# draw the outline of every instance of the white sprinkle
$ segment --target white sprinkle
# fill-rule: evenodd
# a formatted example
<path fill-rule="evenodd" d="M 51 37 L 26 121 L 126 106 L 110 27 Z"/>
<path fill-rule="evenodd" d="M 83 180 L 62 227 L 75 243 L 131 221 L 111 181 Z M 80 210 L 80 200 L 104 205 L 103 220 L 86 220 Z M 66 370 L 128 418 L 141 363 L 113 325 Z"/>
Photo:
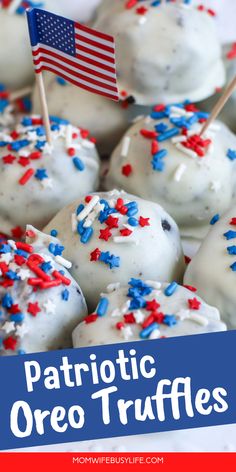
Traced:
<path fill-rule="evenodd" d="M 77 217 L 75 213 L 72 213 L 71 218 L 71 220 L 72 232 L 75 233 L 77 232 Z"/>
<path fill-rule="evenodd" d="M 143 322 L 145 318 L 145 316 L 141 310 L 137 310 L 134 312 L 134 316 L 136 323 L 140 324 L 143 323 Z"/>
<path fill-rule="evenodd" d="M 126 237 L 122 236 L 115 236 L 113 239 L 114 243 L 120 244 L 124 244 L 126 243 L 130 244 L 134 244 L 138 245 L 139 244 L 139 240 L 131 235 L 131 236 Z"/>
<path fill-rule="evenodd" d="M 148 280 L 146 280 L 145 283 L 149 286 L 153 288 L 158 290 L 161 289 L 162 283 L 154 281 Z"/>
<path fill-rule="evenodd" d="M 190 157 L 194 158 L 199 157 L 196 155 L 198 154 L 193 151 L 181 145 L 181 143 L 177 143 L 176 146 L 176 148 L 182 152 Z"/>
<path fill-rule="evenodd" d="M 108 285 L 106 291 L 107 289 L 107 293 L 110 293 L 114 291 L 119 289 L 120 287 L 120 283 L 118 282 L 116 283 L 112 283 Z"/>
<path fill-rule="evenodd" d="M 95 143 L 91 142 L 93 141 L 85 140 L 85 138 L 82 142 L 82 146 L 85 148 L 89 149 L 93 149 L 95 147 Z"/>
<path fill-rule="evenodd" d="M 174 179 L 176 182 L 180 182 L 181 179 L 187 168 L 187 166 L 183 163 L 179 165 L 174 175 Z"/>
<path fill-rule="evenodd" d="M 190 316 L 190 310 L 184 309 L 180 309 L 182 310 L 178 310 L 180 311 L 176 313 L 176 317 L 180 319 L 182 321 L 189 318 Z"/>
<path fill-rule="evenodd" d="M 5 325 L 2 325 L 1 330 L 5 331 L 8 334 L 13 331 L 15 330 L 15 323 L 13 322 L 8 322 L 8 321 L 3 324 Z"/>
<path fill-rule="evenodd" d="M 25 324 L 21 324 L 23 325 L 17 325 L 16 330 L 17 337 L 18 335 L 21 338 L 23 338 L 25 334 L 26 334 L 30 331 L 29 330 Z"/>
<path fill-rule="evenodd" d="M 69 269 L 72 267 L 72 263 L 66 259 L 59 255 L 56 255 L 55 257 L 55 261 L 66 268 Z"/>
<path fill-rule="evenodd" d="M 208 130 L 217 132 L 218 131 L 221 129 L 221 125 L 217 123 L 213 123 L 209 126 Z"/>
<path fill-rule="evenodd" d="M 80 221 L 81 221 L 86 218 L 96 205 L 99 201 L 99 196 L 97 195 L 95 195 L 85 207 L 77 217 L 77 220 Z"/>
<path fill-rule="evenodd" d="M 189 318 L 192 322 L 193 321 L 202 326 L 207 326 L 209 324 L 209 320 L 205 317 L 204 317 L 201 315 L 193 313 L 194 314 L 191 314 Z"/>
<path fill-rule="evenodd" d="M 129 150 L 130 143 L 131 139 L 130 136 L 126 136 L 123 138 L 121 152 L 121 157 L 125 158 L 126 157 L 127 157 Z"/>
<path fill-rule="evenodd" d="M 14 250 L 16 250 L 17 249 L 15 241 L 11 240 L 8 240 L 8 243 L 10 247 Z"/>
<path fill-rule="evenodd" d="M 160 337 L 160 333 L 161 334 L 159 329 L 155 329 L 149 334 L 151 335 L 147 338 L 150 340 L 158 339 Z"/>
<path fill-rule="evenodd" d="M 43 304 L 43 308 L 45 309 L 46 313 L 54 315 L 56 311 L 56 305 L 49 299 L 48 301 Z"/>
<path fill-rule="evenodd" d="M 114 310 L 113 310 L 111 314 L 111 317 L 120 317 L 121 316 L 121 312 L 118 308 Z"/>
<path fill-rule="evenodd" d="M 130 326 L 127 326 L 121 329 L 122 336 L 123 336 L 125 340 L 128 340 L 131 336 L 132 338 L 133 332 Z"/>
<path fill-rule="evenodd" d="M 182 135 L 174 137 L 171 139 L 171 141 L 173 144 L 180 143 L 186 141 L 187 141 L 187 139 L 185 135 Z"/>
<path fill-rule="evenodd" d="M 147 20 L 147 17 L 143 15 L 143 16 L 140 17 L 138 21 L 138 24 L 141 25 L 145 24 Z"/>
<path fill-rule="evenodd" d="M 173 113 L 175 113 L 182 116 L 186 116 L 187 111 L 184 109 L 179 107 L 173 106 L 170 107 L 170 111 L 171 115 Z"/>
<path fill-rule="evenodd" d="M 69 148 L 71 147 L 72 143 L 72 126 L 70 125 L 68 125 L 66 129 L 66 147 Z"/>

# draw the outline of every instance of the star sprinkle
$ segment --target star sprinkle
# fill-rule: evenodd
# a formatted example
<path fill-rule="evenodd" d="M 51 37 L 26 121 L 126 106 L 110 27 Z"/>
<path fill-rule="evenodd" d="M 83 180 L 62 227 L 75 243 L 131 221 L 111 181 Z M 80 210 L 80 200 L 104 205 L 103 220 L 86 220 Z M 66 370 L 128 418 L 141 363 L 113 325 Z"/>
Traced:
<path fill-rule="evenodd" d="M 5 325 L 2 325 L 1 329 L 5 331 L 8 334 L 13 331 L 15 330 L 15 323 L 13 322 L 8 322 L 8 321 L 3 324 Z"/>
<path fill-rule="evenodd" d="M 48 178 L 47 172 L 46 169 L 37 169 L 37 171 L 35 173 L 35 178 L 41 181 Z"/>
<path fill-rule="evenodd" d="M 139 224 L 141 227 L 150 226 L 150 221 L 149 223 L 150 218 L 143 218 L 141 215 L 139 219 Z"/>
<path fill-rule="evenodd" d="M 188 302 L 189 308 L 192 310 L 199 310 L 200 306 L 201 306 L 201 302 L 199 301 L 195 298 L 191 299 L 189 299 Z"/>
<path fill-rule="evenodd" d="M 38 305 L 38 302 L 34 302 L 36 303 L 28 303 L 28 309 L 27 307 L 28 314 L 29 312 L 32 316 L 36 317 L 39 312 L 41 312 L 41 310 Z"/>
<path fill-rule="evenodd" d="M 17 342 L 17 340 L 11 336 L 9 337 L 5 339 L 4 338 L 3 344 L 5 349 L 8 350 L 13 350 L 13 352 L 16 348 Z"/>
<path fill-rule="evenodd" d="M 109 228 L 104 229 L 100 230 L 100 234 L 99 239 L 103 240 L 108 241 L 112 235 L 112 234 Z"/>
<path fill-rule="evenodd" d="M 28 328 L 24 325 L 26 324 L 21 324 L 23 325 L 18 325 L 16 329 L 16 333 L 19 338 L 23 338 L 25 335 L 26 334 L 29 332 Z"/>
<path fill-rule="evenodd" d="M 43 304 L 43 306 L 47 314 L 53 314 L 51 315 L 55 314 L 56 310 L 56 305 L 49 299 L 48 301 Z"/>

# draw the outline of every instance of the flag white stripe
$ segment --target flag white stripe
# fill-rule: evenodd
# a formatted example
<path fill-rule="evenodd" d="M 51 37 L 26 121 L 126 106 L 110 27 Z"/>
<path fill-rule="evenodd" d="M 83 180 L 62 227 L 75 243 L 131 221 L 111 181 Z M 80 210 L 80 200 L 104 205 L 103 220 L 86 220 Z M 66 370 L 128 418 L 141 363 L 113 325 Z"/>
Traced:
<path fill-rule="evenodd" d="M 50 50 L 54 51 L 52 52 L 57 52 L 61 57 L 61 55 L 65 58 L 71 61 L 75 64 L 75 68 L 77 64 L 94 70 L 95 71 L 103 74 L 107 76 L 108 79 L 110 77 L 116 79 L 116 74 L 105 70 L 105 69 L 95 66 L 87 62 L 62 53 L 57 51 L 58 50 L 53 50 L 53 48 L 48 49 L 50 48 L 47 46 L 41 46 L 46 50 L 48 50 L 48 54 L 38 52 L 37 56 L 33 56 L 35 60 L 39 60 L 42 55 L 43 54 L 47 58 L 50 54 Z M 55 57 L 54 58 L 55 61 L 59 61 L 59 59 Z M 66 63 L 68 67 L 72 68 L 72 66 Z M 63 58 L 62 61 L 60 62 L 63 62 Z M 52 57 L 54 56 L 49 56 Z"/>
<path fill-rule="evenodd" d="M 80 54 L 78 55 L 83 56 L 83 57 L 86 62 L 86 58 L 97 61 L 98 62 L 107 66 L 114 68 L 114 64 L 112 64 L 112 63 L 97 57 L 96 57 L 92 54 L 87 53 L 83 51 L 80 51 L 77 47 L 76 49 L 76 54 Z"/>
<path fill-rule="evenodd" d="M 44 61 L 40 61 L 42 62 L 37 66 L 35 66 L 35 70 L 37 71 L 37 70 L 41 69 L 42 66 L 47 67 L 49 67 L 58 73 L 59 76 L 61 73 L 66 76 L 70 78 L 74 81 L 78 83 L 78 85 L 82 84 L 91 88 L 95 90 L 98 90 L 107 94 L 108 94 L 113 97 L 117 95 L 115 91 L 108 90 L 107 88 L 91 83 L 91 82 L 76 78 L 74 75 L 70 74 L 59 67 L 57 67 L 51 64 L 45 63 Z"/>
<path fill-rule="evenodd" d="M 114 41 L 109 41 L 94 35 L 90 33 L 84 31 L 77 28 L 75 28 L 75 33 L 85 37 L 86 38 L 87 38 L 100 43 L 104 45 L 109 47 L 113 47 L 114 49 Z"/>
<path fill-rule="evenodd" d="M 106 84 L 115 87 L 115 83 L 111 82 L 109 79 L 107 80 L 103 78 L 94 75 L 94 74 L 86 72 L 82 70 L 77 67 L 72 66 L 57 58 L 55 58 L 49 54 L 41 53 L 38 54 L 38 55 L 33 58 L 38 58 L 35 60 L 41 60 L 39 65 L 35 65 L 35 68 L 40 68 L 40 63 L 41 64 L 45 64 L 45 63 L 49 64 L 51 60 L 54 60 L 58 65 L 60 68 L 60 65 L 64 66 L 73 71 L 77 73 L 79 73 L 86 77 L 93 79 L 105 85 Z M 42 59 L 44 59 L 44 57 L 49 59 L 49 62 L 42 62 Z M 67 70 L 63 72 L 67 74 Z"/>
<path fill-rule="evenodd" d="M 94 51 L 104 55 L 108 57 L 113 59 L 114 57 L 114 53 L 112 52 L 113 53 L 104 50 L 98 47 L 96 47 L 80 40 L 76 39 L 75 38 L 76 49 L 78 49 L 80 45 L 87 48 L 87 49 L 91 50 L 91 54 Z"/>

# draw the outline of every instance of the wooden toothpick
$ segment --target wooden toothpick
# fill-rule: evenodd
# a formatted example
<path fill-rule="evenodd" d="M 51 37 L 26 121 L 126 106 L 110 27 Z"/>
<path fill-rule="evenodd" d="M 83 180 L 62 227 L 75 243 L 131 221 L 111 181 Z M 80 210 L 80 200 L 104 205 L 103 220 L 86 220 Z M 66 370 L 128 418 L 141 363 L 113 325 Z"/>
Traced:
<path fill-rule="evenodd" d="M 200 136 L 204 134 L 208 128 L 217 117 L 232 94 L 236 87 L 236 76 L 228 86 L 214 107 L 208 119 L 204 124 L 201 130 L 200 135 Z"/>
<path fill-rule="evenodd" d="M 50 145 L 52 143 L 51 132 L 49 115 L 47 103 L 46 98 L 46 96 L 42 72 L 38 73 L 36 73 L 36 81 L 39 91 L 40 100 L 41 106 L 42 111 L 43 121 L 45 128 L 47 141 Z"/>

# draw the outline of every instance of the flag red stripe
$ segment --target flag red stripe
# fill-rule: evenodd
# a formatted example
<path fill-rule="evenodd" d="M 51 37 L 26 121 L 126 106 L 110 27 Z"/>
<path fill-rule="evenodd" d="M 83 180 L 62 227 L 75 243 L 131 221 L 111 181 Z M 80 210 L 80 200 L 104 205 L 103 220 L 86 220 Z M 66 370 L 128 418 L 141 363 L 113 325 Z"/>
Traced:
<path fill-rule="evenodd" d="M 76 39 L 84 42 L 88 44 L 103 50 L 108 52 L 112 54 L 115 54 L 115 49 L 106 45 L 100 43 L 84 36 L 76 33 L 75 36 Z"/>
<path fill-rule="evenodd" d="M 53 54 L 51 51 L 48 50 L 42 53 L 41 54 L 41 58 L 35 59 L 34 57 L 34 63 L 35 65 L 39 65 L 41 61 L 42 57 L 44 59 L 43 60 L 50 63 L 50 62 L 61 67 L 61 68 L 65 68 L 64 70 L 69 70 L 72 74 L 73 70 L 68 67 L 66 68 L 65 63 L 66 64 L 71 65 L 76 68 L 77 68 L 77 70 L 82 72 L 86 72 L 95 76 L 96 77 L 109 81 L 111 83 L 116 84 L 116 78 L 111 77 L 107 75 L 103 74 L 88 67 L 84 66 L 81 65 L 71 61 L 67 61 L 63 56 Z M 55 57 L 55 59 L 61 60 L 64 64 L 65 65 L 63 65 L 55 60 L 55 61 L 51 58 L 46 57 L 45 54 Z"/>
<path fill-rule="evenodd" d="M 66 74 L 62 73 L 59 75 L 66 80 L 77 86 L 79 85 L 79 87 L 90 92 L 101 95 L 103 96 L 114 100 L 117 101 L 119 100 L 118 95 L 119 94 L 112 94 L 108 93 L 95 89 L 92 88 L 83 84 L 78 84 L 78 82 L 70 78 L 68 78 Z M 45 66 L 40 69 L 37 70 L 36 73 L 40 73 L 44 70 L 46 70 L 50 72 L 55 73 L 55 70 L 52 68 L 48 66 Z"/>
<path fill-rule="evenodd" d="M 109 41 L 114 44 L 114 39 L 112 36 L 105 33 L 100 32 L 96 30 L 90 28 L 86 26 L 75 22 L 75 27 L 80 30 L 90 34 L 93 36 Z"/>
<path fill-rule="evenodd" d="M 105 55 L 94 50 L 81 45 L 78 45 L 76 49 L 78 53 L 81 51 L 96 57 L 100 59 L 104 60 L 111 63 L 111 64 L 115 64 L 115 58 L 110 56 Z"/>
<path fill-rule="evenodd" d="M 117 88 L 113 86 L 97 80 L 79 73 L 80 72 L 75 72 L 75 71 L 50 58 L 50 59 L 44 56 L 41 56 L 41 60 L 35 61 L 34 59 L 34 64 L 36 65 L 40 65 L 42 60 L 45 62 L 50 64 L 50 65 L 58 67 L 61 70 L 72 75 L 77 78 L 85 81 L 92 84 L 100 86 L 109 90 L 113 92 L 117 92 Z"/>
<path fill-rule="evenodd" d="M 113 68 L 109 66 L 107 66 L 102 63 L 98 62 L 79 54 L 76 55 L 75 60 L 75 61 L 71 61 L 67 58 L 63 56 L 58 52 L 58 53 L 42 47 L 40 47 L 36 50 L 32 50 L 33 56 L 39 55 L 38 54 L 38 53 L 42 53 L 42 54 L 46 53 L 50 53 L 53 57 L 63 60 L 69 64 L 73 66 L 75 64 L 76 59 L 86 62 L 91 65 L 102 68 L 106 71 L 115 74 L 116 72 L 115 68 Z"/>

